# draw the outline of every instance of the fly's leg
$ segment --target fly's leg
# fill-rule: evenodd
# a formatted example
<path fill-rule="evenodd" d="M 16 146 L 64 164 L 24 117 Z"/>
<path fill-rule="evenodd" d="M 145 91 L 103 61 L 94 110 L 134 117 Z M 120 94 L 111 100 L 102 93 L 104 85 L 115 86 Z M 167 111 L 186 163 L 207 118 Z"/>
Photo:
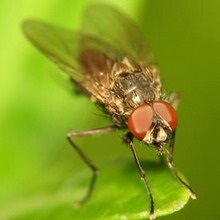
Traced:
<path fill-rule="evenodd" d="M 67 139 L 73 148 L 78 154 L 82 159 L 87 166 L 91 169 L 93 174 L 87 192 L 83 198 L 79 201 L 78 205 L 80 205 L 87 201 L 90 198 L 94 188 L 97 177 L 98 168 L 96 167 L 84 153 L 75 143 L 72 138 L 79 137 L 95 135 L 98 135 L 108 133 L 117 130 L 117 127 L 115 126 L 110 126 L 108 127 L 94 129 L 83 131 L 72 131 L 67 134 Z"/>
<path fill-rule="evenodd" d="M 179 182 L 189 190 L 190 195 L 192 199 L 196 199 L 196 194 L 190 185 L 188 184 L 179 176 L 173 161 L 174 141 L 175 143 L 175 130 L 174 132 L 169 145 L 169 151 L 166 150 L 167 155 L 167 159 L 168 165 L 174 175 L 179 181 Z"/>
<path fill-rule="evenodd" d="M 141 165 L 141 164 L 136 151 L 133 142 L 133 137 L 131 133 L 129 132 L 125 135 L 124 139 L 125 141 L 129 146 L 131 150 L 136 164 L 142 181 L 143 181 L 146 189 L 149 196 L 150 202 L 150 212 L 149 217 L 150 219 L 154 219 L 156 217 L 154 211 L 154 201 L 152 193 L 150 187 L 148 183 L 147 177 L 145 172 Z"/>
<path fill-rule="evenodd" d="M 178 92 L 175 92 L 171 93 L 168 99 L 168 102 L 175 108 L 173 109 L 177 109 L 177 108 L 179 104 L 180 98 L 180 94 Z"/>

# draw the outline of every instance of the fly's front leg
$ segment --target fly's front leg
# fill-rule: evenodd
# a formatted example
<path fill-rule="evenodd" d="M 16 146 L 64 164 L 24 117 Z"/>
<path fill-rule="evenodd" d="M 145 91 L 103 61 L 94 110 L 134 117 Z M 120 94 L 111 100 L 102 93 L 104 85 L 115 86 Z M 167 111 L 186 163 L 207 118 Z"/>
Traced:
<path fill-rule="evenodd" d="M 169 147 L 169 151 L 166 150 L 167 158 L 168 165 L 174 175 L 179 181 L 182 185 L 188 189 L 191 197 L 192 199 L 196 199 L 196 194 L 190 185 L 185 182 L 179 175 L 174 164 L 173 159 L 173 155 L 175 139 L 175 130 L 171 139 Z"/>
<path fill-rule="evenodd" d="M 141 178 L 144 183 L 146 189 L 150 199 L 150 212 L 149 217 L 150 219 L 154 219 L 156 217 L 154 211 L 154 201 L 152 193 L 150 187 L 148 183 L 147 177 L 145 172 L 141 165 L 141 164 L 136 151 L 133 142 L 133 137 L 131 133 L 129 132 L 125 135 L 124 139 L 125 141 L 129 146 L 131 150 L 136 164 Z"/>
<path fill-rule="evenodd" d="M 82 131 L 72 131 L 67 134 L 67 139 L 73 148 L 78 154 L 82 159 L 87 166 L 91 169 L 93 174 L 91 179 L 89 187 L 84 197 L 80 200 L 78 205 L 80 205 L 82 204 L 90 198 L 94 188 L 97 177 L 98 168 L 96 167 L 84 153 L 75 143 L 72 138 L 79 137 L 95 135 L 98 135 L 108 133 L 117 130 L 117 127 L 115 126 L 110 126 L 108 127 L 101 128 Z"/>
<path fill-rule="evenodd" d="M 168 101 L 176 110 L 179 104 L 180 98 L 180 93 L 176 92 L 172 92 L 174 93 L 171 93 L 168 99 Z"/>

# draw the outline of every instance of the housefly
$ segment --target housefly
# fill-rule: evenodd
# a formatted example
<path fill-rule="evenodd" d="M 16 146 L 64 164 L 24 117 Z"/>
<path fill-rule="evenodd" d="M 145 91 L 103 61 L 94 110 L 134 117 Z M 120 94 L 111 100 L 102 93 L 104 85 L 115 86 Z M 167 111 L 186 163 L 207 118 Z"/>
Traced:
<path fill-rule="evenodd" d="M 23 25 L 23 30 L 28 39 L 44 54 L 60 68 L 69 75 L 70 79 L 77 88 L 105 111 L 109 115 L 112 120 L 112 125 L 106 127 L 82 131 L 72 131 L 67 134 L 67 138 L 69 142 L 85 163 L 92 170 L 93 174 L 87 193 L 81 202 L 85 202 L 91 195 L 97 178 L 97 168 L 74 142 L 73 139 L 77 137 L 100 134 L 116 131 L 120 129 L 127 129 L 123 139 L 131 149 L 138 171 L 147 191 L 150 201 L 150 219 L 155 218 L 154 205 L 154 199 L 144 169 L 143 169 L 134 145 L 133 138 L 137 139 L 147 145 L 152 145 L 158 153 L 165 155 L 167 163 L 172 172 L 182 185 L 188 189 L 189 193 L 192 198 L 196 197 L 192 188 L 178 175 L 173 162 L 173 156 L 175 133 L 177 126 L 177 114 L 175 108 L 177 97 L 176 93 L 166 96 L 162 88 L 159 71 L 155 61 L 154 55 L 145 43 L 142 35 L 137 26 L 127 17 L 112 7 L 103 5 L 93 5 L 88 8 L 85 14 L 81 31 L 76 32 L 40 21 L 34 20 L 26 20 Z"/>

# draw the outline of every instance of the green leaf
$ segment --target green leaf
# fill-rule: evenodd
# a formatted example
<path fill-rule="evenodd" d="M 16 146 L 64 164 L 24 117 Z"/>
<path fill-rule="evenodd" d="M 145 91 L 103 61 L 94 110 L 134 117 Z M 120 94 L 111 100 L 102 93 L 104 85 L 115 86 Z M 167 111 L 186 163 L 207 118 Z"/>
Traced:
<path fill-rule="evenodd" d="M 18 200 L 5 209 L 1 214 L 1 219 L 61 219 L 121 219 L 144 219 L 148 218 L 149 212 L 149 199 L 146 191 L 137 171 L 134 161 L 130 160 L 116 160 L 105 162 L 100 169 L 96 187 L 90 200 L 80 208 L 74 207 L 74 202 L 83 197 L 88 187 L 91 174 L 89 169 L 81 169 L 77 172 L 57 190 L 50 192 L 41 193 L 24 197 L 20 203 Z M 189 199 L 189 193 L 175 178 L 170 171 L 164 164 L 157 162 L 142 162 L 143 167 L 145 168 L 155 201 L 155 211 L 157 217 L 170 214 L 183 208 Z"/>

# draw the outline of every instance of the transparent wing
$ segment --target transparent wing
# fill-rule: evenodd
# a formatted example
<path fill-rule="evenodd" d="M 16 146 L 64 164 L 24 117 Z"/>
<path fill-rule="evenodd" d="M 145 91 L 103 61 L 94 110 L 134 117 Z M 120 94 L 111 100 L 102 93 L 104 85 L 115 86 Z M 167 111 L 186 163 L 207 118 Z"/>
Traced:
<path fill-rule="evenodd" d="M 154 54 L 150 51 L 146 44 L 140 31 L 134 22 L 128 17 L 118 11 L 114 8 L 108 5 L 91 5 L 87 10 L 85 14 L 82 27 L 82 31 L 94 36 L 108 43 L 118 50 L 122 55 L 130 57 L 137 61 L 143 61 L 148 64 L 155 62 Z"/>
<path fill-rule="evenodd" d="M 98 97 L 99 90 L 94 85 L 102 86 L 108 79 L 114 64 L 121 57 L 120 52 L 115 49 L 105 42 L 87 34 L 79 33 L 40 21 L 32 20 L 26 20 L 23 25 L 23 30 L 28 39 L 44 54 L 58 66 L 68 74 L 80 90 L 90 96 L 92 95 Z M 101 77 L 99 73 L 103 74 Z"/>
<path fill-rule="evenodd" d="M 89 7 L 85 15 L 83 25 L 83 29 L 79 32 L 74 32 L 70 30 L 43 22 L 34 20 L 27 20 L 23 25 L 23 30 L 29 40 L 44 54 L 66 72 L 82 91 L 97 98 L 97 99 L 102 100 L 100 93 L 100 88 L 107 88 L 114 63 L 118 63 L 124 59 L 124 57 L 133 58 L 136 63 L 143 62 L 150 65 L 152 62 L 152 53 L 147 48 L 140 32 L 133 22 L 128 18 L 109 6 L 98 5 Z"/>
<path fill-rule="evenodd" d="M 23 23 L 23 30 L 28 39 L 44 54 L 50 59 L 54 62 L 62 69 L 72 77 L 75 81 L 79 82 L 83 80 L 84 76 L 80 73 L 79 69 L 79 65 L 77 61 L 77 57 L 79 52 L 79 45 L 75 42 L 79 42 L 79 35 L 78 35 L 71 31 L 63 28 L 51 25 L 47 23 L 35 20 L 28 20 Z"/>
<path fill-rule="evenodd" d="M 81 83 L 85 80 L 85 76 L 89 74 L 97 73 L 97 71 L 102 72 L 109 72 L 115 60 L 120 59 L 120 52 L 115 49 L 108 44 L 101 40 L 86 34 L 74 32 L 70 30 L 49 24 L 41 21 L 31 20 L 26 20 L 23 25 L 23 30 L 28 39 L 44 54 L 68 74 L 76 83 Z"/>

